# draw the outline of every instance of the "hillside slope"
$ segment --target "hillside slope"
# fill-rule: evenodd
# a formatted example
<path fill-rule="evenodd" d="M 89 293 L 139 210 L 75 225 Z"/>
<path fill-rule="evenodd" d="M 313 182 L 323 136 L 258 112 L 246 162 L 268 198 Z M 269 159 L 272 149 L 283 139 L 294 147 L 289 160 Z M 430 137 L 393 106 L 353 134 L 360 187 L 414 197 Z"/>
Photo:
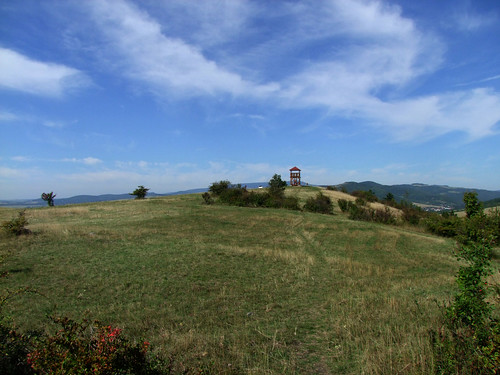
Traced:
<path fill-rule="evenodd" d="M 432 366 L 427 331 L 435 325 L 439 312 L 436 302 L 449 298 L 457 265 L 452 255 L 453 242 L 403 228 L 351 221 L 337 211 L 335 216 L 271 209 L 257 209 L 202 204 L 201 194 L 157 198 L 29 209 L 25 212 L 35 236 L 15 238 L 1 237 L 0 255 L 9 255 L 5 265 L 11 276 L 2 280 L 2 288 L 34 287 L 41 295 L 20 295 L 8 304 L 5 311 L 23 330 L 46 327 L 48 315 L 61 315 L 76 318 L 87 317 L 118 326 L 135 339 L 148 338 L 155 351 L 186 365 L 207 368 L 213 373 L 322 374 L 397 373 L 416 374 L 429 373 Z M 303 200 L 318 190 L 298 188 L 286 193 L 296 194 Z M 1 208 L 0 222 L 14 217 L 16 210 Z"/>

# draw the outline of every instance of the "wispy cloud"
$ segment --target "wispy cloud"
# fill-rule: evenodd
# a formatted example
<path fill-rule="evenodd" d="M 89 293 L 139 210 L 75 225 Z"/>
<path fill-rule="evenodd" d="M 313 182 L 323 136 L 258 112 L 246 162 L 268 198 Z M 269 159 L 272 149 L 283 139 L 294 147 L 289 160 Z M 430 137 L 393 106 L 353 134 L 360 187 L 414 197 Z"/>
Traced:
<path fill-rule="evenodd" d="M 453 91 L 453 88 L 412 96 L 409 87 L 418 86 L 418 81 L 438 70 L 445 58 L 445 45 L 435 34 L 423 31 L 411 20 L 403 15 L 400 7 L 382 1 L 338 0 L 319 2 L 281 3 L 257 8 L 244 1 L 226 2 L 172 2 L 166 5 L 157 5 L 161 12 L 148 14 L 148 8 L 124 0 L 85 2 L 91 11 L 91 17 L 102 39 L 108 43 L 109 60 L 116 61 L 117 69 L 122 75 L 163 98 L 201 96 L 227 100 L 227 95 L 261 100 L 261 104 L 296 109 L 324 109 L 330 117 L 338 116 L 350 119 L 362 119 L 364 123 L 392 136 L 396 140 L 425 140 L 457 131 L 467 134 L 471 140 L 492 134 L 500 118 L 499 107 L 500 93 L 490 89 L 481 89 Z M 262 31 L 252 25 L 270 22 L 279 14 L 281 27 Z M 192 26 L 186 27 L 185 21 L 172 20 L 176 14 L 191 15 Z M 236 45 L 243 40 L 249 50 L 241 51 Z M 314 62 L 307 57 L 314 45 Z M 470 28 L 474 18 L 469 11 Z"/>
<path fill-rule="evenodd" d="M 15 157 L 11 157 L 10 160 L 18 162 L 26 162 L 31 161 L 31 158 L 24 156 L 13 156 Z"/>
<path fill-rule="evenodd" d="M 453 14 L 452 18 L 456 26 L 461 30 L 469 32 L 471 31 L 475 31 L 481 28 L 490 26 L 499 19 L 498 15 L 493 13 L 483 14 L 478 13 L 470 9 L 459 9 Z"/>
<path fill-rule="evenodd" d="M 132 4 L 124 1 L 94 1 L 88 3 L 95 22 L 101 30 L 102 34 L 112 45 L 117 56 L 122 63 L 120 67 L 125 75 L 139 82 L 145 83 L 153 91 L 161 95 L 169 94 L 210 95 L 220 94 L 245 95 L 257 96 L 267 94 L 276 90 L 276 85 L 272 84 L 264 85 L 258 85 L 244 79 L 239 75 L 221 67 L 216 62 L 205 57 L 199 49 L 180 39 L 166 36 L 162 31 L 161 25 L 149 15 Z"/>
<path fill-rule="evenodd" d="M 0 47 L 0 88 L 15 90 L 35 95 L 54 97 L 59 97 L 73 89 L 88 85 L 89 80 L 83 73 L 76 69 L 59 64 L 42 62 L 31 59 L 15 51 Z"/>
<path fill-rule="evenodd" d="M 19 120 L 19 116 L 11 112 L 5 111 L 0 110 L 0 122 L 10 122 Z"/>
<path fill-rule="evenodd" d="M 79 163 L 87 165 L 94 165 L 102 163 L 102 160 L 92 157 L 88 157 L 80 159 L 78 158 L 65 158 L 60 160 L 60 161 L 65 162 L 75 163 Z"/>

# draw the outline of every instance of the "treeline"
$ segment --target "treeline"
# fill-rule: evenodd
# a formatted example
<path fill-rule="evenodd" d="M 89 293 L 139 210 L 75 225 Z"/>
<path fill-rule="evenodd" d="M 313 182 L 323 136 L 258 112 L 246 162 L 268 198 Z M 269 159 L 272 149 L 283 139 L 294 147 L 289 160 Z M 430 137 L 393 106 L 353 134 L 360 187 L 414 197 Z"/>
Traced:
<path fill-rule="evenodd" d="M 350 194 L 356 198 L 354 202 L 343 199 L 338 200 L 338 204 L 341 211 L 348 214 L 350 219 L 357 220 L 377 222 L 388 224 L 408 224 L 422 227 L 428 231 L 439 236 L 455 238 L 460 244 L 478 240 L 480 238 L 491 238 L 494 244 L 498 244 L 500 237 L 500 211 L 495 209 L 485 213 L 483 203 L 478 200 L 477 192 L 465 192 L 463 199 L 465 206 L 466 217 L 459 217 L 452 211 L 447 211 L 440 213 L 427 212 L 410 202 L 404 201 L 397 202 L 390 192 L 384 199 L 379 200 L 372 190 L 368 191 L 355 191 Z M 368 206 L 369 202 L 379 202 L 387 206 L 383 209 L 375 209 Z M 398 218 L 389 207 L 397 208 L 401 213 Z"/>
<path fill-rule="evenodd" d="M 355 191 L 350 194 L 356 198 L 354 202 L 346 199 L 339 199 L 338 204 L 341 211 L 348 214 L 350 219 L 363 221 L 376 222 L 387 224 L 407 223 L 413 225 L 418 225 L 421 219 L 425 217 L 427 213 L 420 208 L 414 205 L 410 202 L 405 201 L 397 202 L 392 193 L 388 193 L 384 199 L 379 200 L 373 191 Z M 376 202 L 384 204 L 387 207 L 381 208 L 373 208 L 368 204 Z M 402 215 L 396 215 L 394 210 L 391 210 L 390 207 L 394 208 L 400 211 Z"/>
<path fill-rule="evenodd" d="M 286 181 L 282 180 L 280 175 L 275 174 L 269 182 L 269 187 L 262 191 L 248 191 L 246 187 L 239 184 L 233 185 L 227 180 L 222 180 L 218 182 L 214 182 L 209 188 L 209 192 L 202 194 L 205 204 L 211 204 L 215 202 L 232 205 L 246 207 L 255 207 L 282 208 L 292 210 L 302 210 L 312 212 L 327 214 L 333 214 L 333 203 L 330 198 L 320 192 L 314 197 L 309 197 L 303 207 L 300 207 L 298 198 L 293 196 L 285 196 Z"/>

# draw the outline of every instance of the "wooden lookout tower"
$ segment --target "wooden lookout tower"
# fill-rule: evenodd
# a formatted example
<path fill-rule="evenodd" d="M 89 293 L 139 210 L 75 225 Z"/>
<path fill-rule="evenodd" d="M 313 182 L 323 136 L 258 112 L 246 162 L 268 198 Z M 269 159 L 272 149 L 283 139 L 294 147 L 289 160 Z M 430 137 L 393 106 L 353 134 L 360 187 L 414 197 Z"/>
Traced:
<path fill-rule="evenodd" d="M 293 186 L 300 186 L 301 184 L 301 179 L 300 172 L 301 170 L 297 167 L 296 166 L 290 169 L 290 185 Z"/>

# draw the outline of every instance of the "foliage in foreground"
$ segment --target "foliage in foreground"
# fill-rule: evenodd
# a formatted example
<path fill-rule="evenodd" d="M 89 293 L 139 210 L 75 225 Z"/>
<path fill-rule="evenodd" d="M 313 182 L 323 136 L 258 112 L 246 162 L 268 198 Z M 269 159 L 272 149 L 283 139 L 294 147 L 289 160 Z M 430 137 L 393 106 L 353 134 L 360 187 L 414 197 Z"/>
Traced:
<path fill-rule="evenodd" d="M 104 325 L 98 322 L 91 323 L 86 320 L 78 322 L 65 318 L 54 318 L 53 322 L 61 327 L 54 335 L 32 334 L 19 334 L 4 323 L 0 323 L 0 348 L 2 355 L 0 362 L 0 372 L 7 374 L 147 374 L 165 374 L 170 373 L 171 366 L 165 366 L 161 370 L 161 361 L 149 355 L 149 343 L 145 341 L 138 343 L 134 343 L 124 336 L 121 329 Z"/>
<path fill-rule="evenodd" d="M 469 217 L 457 217 L 456 215 L 447 213 L 429 215 L 424 221 L 426 229 L 432 233 L 445 237 L 455 238 L 460 243 L 465 244 L 479 241 L 483 238 L 490 238 L 493 244 L 498 244 L 500 237 L 500 210 L 496 209 L 491 211 L 487 214 L 482 211 Z"/>
<path fill-rule="evenodd" d="M 9 221 L 6 221 L 1 224 L 1 227 L 8 233 L 16 236 L 30 234 L 31 232 L 26 226 L 28 225 L 28 221 L 25 215 L 25 210 L 18 212 L 18 217 L 13 219 Z"/>
<path fill-rule="evenodd" d="M 62 328 L 53 335 L 39 339 L 34 344 L 35 349 L 26 356 L 28 363 L 36 373 L 47 374 L 128 374 L 158 374 L 147 355 L 149 345 L 147 341 L 135 344 L 122 335 L 121 329 L 103 325 L 97 322 L 90 324 L 87 320 L 79 323 L 66 318 L 58 318 L 53 321 Z"/>
<path fill-rule="evenodd" d="M 437 374 L 496 374 L 500 366 L 500 323 L 493 313 L 494 309 L 499 308 L 487 300 L 493 293 L 492 288 L 488 282 L 488 278 L 492 273 L 491 259 L 492 255 L 491 243 L 493 238 L 473 231 L 467 241 L 463 241 L 456 254 L 457 259 L 462 262 L 456 277 L 458 291 L 451 304 L 446 308 L 442 327 L 437 331 L 432 331 L 431 336 L 436 362 L 435 370 Z M 479 205 L 470 202 L 471 196 L 466 194 L 463 199 L 469 210 L 466 221 L 486 217 L 482 214 Z"/>

